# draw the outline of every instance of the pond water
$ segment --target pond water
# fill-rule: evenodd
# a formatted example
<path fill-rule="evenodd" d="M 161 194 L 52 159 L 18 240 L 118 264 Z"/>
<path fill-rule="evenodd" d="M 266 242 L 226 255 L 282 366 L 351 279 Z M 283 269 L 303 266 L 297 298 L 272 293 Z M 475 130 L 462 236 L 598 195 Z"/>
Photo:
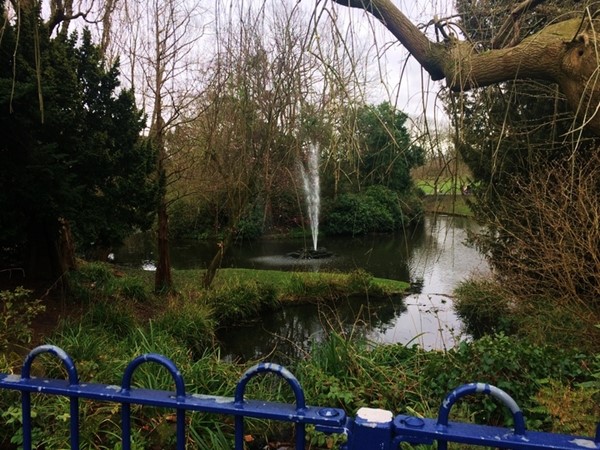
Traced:
<path fill-rule="evenodd" d="M 451 293 L 458 283 L 471 275 L 484 274 L 489 270 L 486 261 L 478 251 L 466 244 L 468 232 L 477 230 L 477 226 L 471 219 L 451 216 L 427 216 L 423 224 L 405 233 L 374 235 L 358 238 L 320 238 L 319 242 L 335 255 L 330 259 L 298 261 L 285 255 L 306 245 L 302 240 L 263 240 L 236 246 L 227 253 L 223 261 L 223 267 L 230 267 L 306 271 L 349 271 L 362 268 L 375 276 L 411 282 L 417 291 L 404 298 L 381 300 L 362 298 L 345 299 L 333 305 L 312 304 L 286 307 L 266 314 L 258 321 L 247 326 L 226 329 L 219 333 L 223 354 L 233 358 L 252 359 L 269 356 L 269 360 L 285 362 L 285 358 L 296 358 L 309 351 L 311 343 L 322 339 L 327 330 L 334 328 L 348 335 L 359 336 L 378 343 L 416 343 L 426 349 L 451 348 L 462 338 L 460 323 L 453 311 Z M 188 242 L 171 246 L 173 268 L 205 268 L 214 255 L 217 245 L 203 242 Z M 115 262 L 139 265 L 153 258 L 153 242 L 141 238 L 132 240 L 115 254 Z"/>

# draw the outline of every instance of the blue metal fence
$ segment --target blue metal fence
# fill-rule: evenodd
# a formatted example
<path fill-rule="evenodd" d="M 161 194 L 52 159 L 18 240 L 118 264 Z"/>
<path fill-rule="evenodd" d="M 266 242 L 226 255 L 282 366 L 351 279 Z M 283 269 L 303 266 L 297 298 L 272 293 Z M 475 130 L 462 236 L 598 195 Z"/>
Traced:
<path fill-rule="evenodd" d="M 120 386 L 86 383 L 80 383 L 75 365 L 68 354 L 56 346 L 45 345 L 36 348 L 24 359 L 21 375 L 0 374 L 0 389 L 20 391 L 22 404 L 23 449 L 32 449 L 31 392 L 68 397 L 70 401 L 70 432 L 72 449 L 79 449 L 79 398 L 121 404 L 123 450 L 131 449 L 131 421 L 130 406 L 135 404 L 169 408 L 176 410 L 177 450 L 185 450 L 186 434 L 186 413 L 197 411 L 235 416 L 235 450 L 244 449 L 244 417 L 267 419 L 295 423 L 296 449 L 303 449 L 305 445 L 305 425 L 314 425 L 317 430 L 327 433 L 339 433 L 347 435 L 344 450 L 396 450 L 401 443 L 418 444 L 432 444 L 437 441 L 438 450 L 446 450 L 448 442 L 523 450 L 545 449 L 580 450 L 600 450 L 600 422 L 595 437 L 588 437 L 529 431 L 526 427 L 522 412 L 514 400 L 505 392 L 491 385 L 476 383 L 461 386 L 447 395 L 440 408 L 437 419 L 431 419 L 400 415 L 394 417 L 392 412 L 378 409 L 361 408 L 353 419 L 343 409 L 307 406 L 303 391 L 297 379 L 284 367 L 275 364 L 263 363 L 250 368 L 239 380 L 233 397 L 187 394 L 183 377 L 173 362 L 162 355 L 148 354 L 136 358 L 127 366 Z M 474 394 L 491 395 L 503 403 L 513 413 L 514 429 L 454 422 L 449 421 L 449 413 L 455 402 L 465 396 Z M 283 378 L 290 386 L 295 396 L 295 405 L 244 399 L 246 384 L 254 377 L 263 373 L 273 373 Z M 147 362 L 155 362 L 167 368 L 175 383 L 175 392 L 132 388 L 131 383 L 135 369 Z M 30 372 L 33 360 L 42 353 L 51 353 L 61 360 L 68 374 L 68 380 L 32 378 Z"/>

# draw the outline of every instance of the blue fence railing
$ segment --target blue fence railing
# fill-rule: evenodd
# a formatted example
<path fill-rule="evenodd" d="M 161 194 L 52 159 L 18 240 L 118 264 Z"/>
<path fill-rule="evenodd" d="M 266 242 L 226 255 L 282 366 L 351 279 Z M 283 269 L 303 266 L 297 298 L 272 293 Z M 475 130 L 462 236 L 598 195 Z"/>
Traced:
<path fill-rule="evenodd" d="M 131 449 L 131 415 L 130 408 L 132 404 L 146 405 L 175 409 L 176 415 L 177 450 L 185 450 L 186 436 L 186 414 L 196 411 L 235 416 L 235 450 L 244 449 L 244 418 L 262 418 L 295 424 L 295 449 L 305 448 L 305 425 L 314 425 L 319 432 L 344 434 L 348 437 L 343 449 L 348 450 L 396 450 L 401 443 L 418 444 L 437 444 L 439 450 L 446 450 L 448 442 L 523 450 L 546 449 L 569 450 L 600 450 L 600 422 L 595 437 L 587 437 L 530 431 L 526 429 L 522 412 L 514 400 L 505 392 L 491 385 L 476 383 L 461 386 L 447 395 L 440 407 L 437 420 L 403 415 L 393 416 L 391 411 L 361 407 L 354 418 L 348 417 L 343 409 L 306 406 L 304 393 L 297 379 L 284 367 L 274 364 L 263 363 L 250 368 L 239 380 L 233 397 L 221 397 L 186 393 L 183 377 L 173 362 L 162 355 L 147 354 L 134 359 L 126 368 L 120 386 L 79 382 L 76 368 L 70 356 L 57 346 L 43 345 L 32 350 L 24 361 L 20 375 L 0 374 L 0 389 L 21 391 L 23 439 L 23 449 L 29 450 L 36 444 L 32 442 L 31 392 L 68 397 L 70 401 L 70 429 L 71 449 L 79 449 L 79 398 L 121 404 L 122 449 Z M 448 421 L 450 410 L 457 400 L 472 394 L 492 395 L 509 409 L 513 417 L 514 429 Z M 295 397 L 295 404 L 288 404 L 244 399 L 246 384 L 254 377 L 263 373 L 273 373 L 281 377 L 290 385 Z M 169 370 L 175 385 L 175 392 L 132 388 L 131 383 L 135 369 L 147 362 L 157 363 Z M 68 380 L 36 378 L 30 376 L 32 362 L 41 353 L 51 353 L 60 359 L 68 374 Z"/>

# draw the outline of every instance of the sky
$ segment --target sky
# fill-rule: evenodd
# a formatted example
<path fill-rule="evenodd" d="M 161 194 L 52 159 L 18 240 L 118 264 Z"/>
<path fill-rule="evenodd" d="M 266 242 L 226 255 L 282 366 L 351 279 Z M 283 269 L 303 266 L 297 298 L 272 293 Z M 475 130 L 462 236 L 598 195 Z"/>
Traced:
<path fill-rule="evenodd" d="M 363 11 L 353 8 L 335 6 L 345 18 L 348 25 L 354 28 L 358 37 L 364 42 L 370 42 L 372 46 L 368 58 L 369 71 L 374 82 L 371 91 L 374 102 L 386 100 L 392 101 L 400 109 L 415 119 L 425 116 L 432 120 L 448 121 L 437 98 L 438 93 L 442 86 L 441 82 L 432 82 L 429 76 L 406 50 L 382 24 Z M 392 0 L 396 6 L 416 24 L 426 24 L 436 15 L 441 18 L 451 15 L 453 2 L 434 0 Z M 304 2 L 315 3 L 315 0 L 301 0 Z"/>
<path fill-rule="evenodd" d="M 307 15 L 327 9 L 329 14 L 322 15 L 321 26 L 332 26 L 327 17 L 336 16 L 336 26 L 347 42 L 344 44 L 356 51 L 357 59 L 368 76 L 369 81 L 366 102 L 373 104 L 388 100 L 399 109 L 408 114 L 413 121 L 421 121 L 425 116 L 430 124 L 439 123 L 445 125 L 448 121 L 437 96 L 442 86 L 440 82 L 432 82 L 429 76 L 394 37 L 382 24 L 363 10 L 341 6 L 330 0 L 214 0 L 210 2 L 202 2 L 198 0 L 183 0 L 183 5 L 197 16 L 199 22 L 194 32 L 204 36 L 209 34 L 211 10 L 234 8 L 249 6 L 277 10 L 276 7 L 283 5 L 287 8 L 297 7 L 305 11 Z M 447 18 L 452 12 L 453 0 L 391 0 L 400 10 L 417 24 L 426 24 L 436 15 Z M 205 47 L 211 39 L 198 38 L 194 57 L 200 67 L 203 56 L 207 58 L 211 51 Z M 125 58 L 121 58 L 122 74 L 127 76 L 127 66 Z"/>

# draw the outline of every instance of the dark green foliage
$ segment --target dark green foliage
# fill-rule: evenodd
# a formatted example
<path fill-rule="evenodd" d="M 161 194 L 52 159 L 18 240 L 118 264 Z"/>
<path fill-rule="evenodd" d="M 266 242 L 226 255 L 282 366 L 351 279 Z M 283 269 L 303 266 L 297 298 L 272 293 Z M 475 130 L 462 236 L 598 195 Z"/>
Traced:
<path fill-rule="evenodd" d="M 105 263 L 94 262 L 86 264 L 82 264 L 77 271 L 69 272 L 68 277 L 70 289 L 70 294 L 71 298 L 78 302 L 82 302 L 86 303 L 99 298 L 105 299 L 108 295 L 109 286 L 114 277 L 110 266 Z"/>
<path fill-rule="evenodd" d="M 192 351 L 195 357 L 199 357 L 208 349 L 212 347 L 214 336 L 214 322 L 212 318 L 212 312 L 207 306 L 195 301 L 187 299 L 172 305 L 157 318 L 154 322 L 154 328 L 159 331 L 169 334 L 181 344 Z"/>
<path fill-rule="evenodd" d="M 590 262 L 600 259 L 597 233 L 598 199 L 598 138 L 576 129 L 576 122 L 557 86 L 540 82 L 520 81 L 505 83 L 453 96 L 454 106 L 460 105 L 461 115 L 455 117 L 461 139 L 456 146 L 475 177 L 473 201 L 470 206 L 477 220 L 486 227 L 474 241 L 487 255 L 496 275 L 522 313 L 527 310 L 532 319 L 524 323 L 527 334 L 531 330 L 544 341 L 544 334 L 559 332 L 568 328 L 546 322 L 551 316 L 558 317 L 571 327 L 572 320 L 565 320 L 565 312 L 570 311 L 569 316 L 580 316 L 581 332 L 574 334 L 581 338 L 581 345 L 597 346 L 600 311 L 597 301 L 600 284 L 597 270 Z M 490 39 L 497 34 L 506 19 L 506 13 L 515 3 L 507 0 L 480 2 L 462 0 L 456 3 L 465 31 L 484 50 L 490 48 Z M 572 0 L 546 2 L 526 12 L 507 38 L 522 37 L 535 33 L 549 23 L 575 17 L 585 17 L 584 9 L 593 3 Z M 494 320 L 493 330 L 512 325 L 493 317 L 493 306 L 481 304 L 467 313 Z M 543 307 L 536 311 L 530 306 L 542 298 Z"/>
<path fill-rule="evenodd" d="M 150 293 L 147 284 L 139 278 L 130 276 L 123 278 L 116 277 L 110 285 L 112 295 L 125 299 L 143 302 L 144 301 L 148 301 L 150 297 Z"/>
<path fill-rule="evenodd" d="M 480 382 L 492 384 L 506 391 L 514 398 L 524 411 L 528 419 L 528 425 L 532 428 L 545 428 L 544 418 L 532 412 L 536 405 L 533 395 L 546 385 L 550 379 L 569 385 L 574 385 L 590 378 L 600 368 L 587 365 L 594 363 L 590 358 L 570 351 L 565 351 L 542 345 L 536 346 L 526 341 L 501 335 L 487 336 L 472 343 L 463 343 L 444 357 L 434 358 L 423 368 L 423 382 L 429 391 L 428 396 L 432 398 L 444 395 L 457 385 L 469 382 Z M 489 424 L 510 424 L 511 414 L 509 410 L 488 397 L 479 397 L 464 401 L 475 420 Z"/>
<path fill-rule="evenodd" d="M 311 360 L 299 362 L 295 370 L 307 392 L 313 393 L 312 403 L 343 407 L 349 411 L 356 411 L 359 407 L 368 405 L 397 411 L 406 409 L 430 417 L 434 417 L 445 396 L 453 389 L 463 384 L 477 382 L 493 384 L 509 393 L 523 409 L 526 416 L 528 428 L 547 430 L 551 427 L 549 413 L 541 409 L 535 394 L 548 388 L 551 382 L 565 387 L 588 386 L 588 406 L 594 406 L 593 391 L 600 370 L 599 359 L 570 351 L 558 351 L 551 347 L 533 345 L 526 341 L 501 335 L 489 336 L 473 342 L 464 342 L 458 347 L 446 352 L 424 351 L 416 347 L 408 348 L 401 345 L 378 346 L 372 349 L 366 342 L 349 341 L 348 337 L 333 333 L 325 342 L 317 344 L 311 353 Z M 491 398 L 482 395 L 468 397 L 460 401 L 453 410 L 453 420 L 511 426 L 511 415 L 508 409 Z M 553 430 L 561 428 L 555 422 Z M 590 435 L 594 432 L 590 429 L 584 432 Z"/>
<path fill-rule="evenodd" d="M 424 163 L 424 151 L 419 147 L 411 144 L 409 135 L 404 124 L 409 116 L 397 110 L 388 102 L 384 102 L 376 106 L 364 106 L 358 111 L 357 122 L 359 137 L 363 152 L 360 167 L 361 177 L 363 186 L 380 185 L 399 192 L 407 192 L 413 186 L 409 170 Z"/>
<path fill-rule="evenodd" d="M 254 203 L 251 209 L 242 216 L 238 222 L 236 229 L 236 235 L 235 237 L 237 241 L 255 239 L 261 236 L 263 232 L 262 221 L 262 210 L 257 203 Z"/>
<path fill-rule="evenodd" d="M 31 298 L 32 292 L 21 287 L 11 290 L 0 291 L 0 352 L 4 352 L 17 345 L 26 345 L 30 343 L 33 335 L 32 331 L 30 327 L 36 316 L 45 310 L 45 306 L 41 304 L 40 300 L 35 300 Z"/>
<path fill-rule="evenodd" d="M 119 91 L 118 66 L 104 68 L 99 49 L 91 41 L 91 34 L 86 30 L 79 36 L 48 38 L 48 32 L 35 16 L 22 11 L 22 21 L 16 24 L 7 23 L 0 44 L 0 129 L 4 137 L 0 146 L 0 207 L 4 212 L 0 219 L 0 246 L 19 250 L 19 258 L 11 263 L 26 265 L 29 275 L 55 275 L 61 270 L 56 249 L 60 220 L 69 223 L 81 251 L 93 253 L 118 244 L 132 229 L 149 227 L 156 190 L 153 181 L 149 177 L 154 168 L 154 151 L 138 139 L 145 122 L 141 113 L 136 109 L 132 92 Z M 35 51 L 39 51 L 39 67 L 35 62 Z"/>
<path fill-rule="evenodd" d="M 113 300 L 117 301 L 126 300 L 131 300 L 143 302 L 150 300 L 150 291 L 147 282 L 135 276 L 124 276 L 116 275 L 112 266 L 107 263 L 93 262 L 81 264 L 79 270 L 70 272 L 69 275 L 71 297 L 78 302 L 90 302 L 93 300 Z"/>
<path fill-rule="evenodd" d="M 324 215 L 323 229 L 327 234 L 359 235 L 374 232 L 390 232 L 400 229 L 408 224 L 401 207 L 398 194 L 382 186 L 371 186 L 362 193 L 358 194 L 349 193 L 340 195 L 338 199 L 331 204 Z"/>
<path fill-rule="evenodd" d="M 119 302 L 106 300 L 104 301 L 98 301 L 90 304 L 82 319 L 82 324 L 92 328 L 105 329 L 117 334 L 123 336 L 130 332 L 135 327 L 136 323 L 133 311 L 129 304 L 123 302 Z"/>
<path fill-rule="evenodd" d="M 208 206 L 199 204 L 185 199 L 178 199 L 171 204 L 169 211 L 169 234 L 172 239 L 193 239 L 203 235 L 207 237 L 212 230 L 214 221 Z"/>

